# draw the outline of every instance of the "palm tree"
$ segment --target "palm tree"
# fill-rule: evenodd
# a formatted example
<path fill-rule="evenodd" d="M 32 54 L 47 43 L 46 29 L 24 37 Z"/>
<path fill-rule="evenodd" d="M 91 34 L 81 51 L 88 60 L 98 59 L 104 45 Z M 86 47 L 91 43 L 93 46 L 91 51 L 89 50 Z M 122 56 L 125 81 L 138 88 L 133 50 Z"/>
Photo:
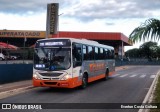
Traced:
<path fill-rule="evenodd" d="M 129 36 L 129 41 L 133 43 L 137 42 L 138 41 L 153 40 L 157 41 L 158 40 L 160 39 L 160 20 L 152 18 L 147 20 L 146 19 L 145 23 L 144 23 L 138 27 L 133 30 L 132 32 Z"/>

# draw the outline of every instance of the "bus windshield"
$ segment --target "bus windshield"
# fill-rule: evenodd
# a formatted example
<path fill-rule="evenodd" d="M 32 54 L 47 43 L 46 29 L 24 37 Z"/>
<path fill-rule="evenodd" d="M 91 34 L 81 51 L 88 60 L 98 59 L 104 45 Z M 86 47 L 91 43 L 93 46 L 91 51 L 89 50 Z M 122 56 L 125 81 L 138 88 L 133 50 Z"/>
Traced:
<path fill-rule="evenodd" d="M 65 70 L 69 69 L 69 68 L 71 65 L 71 48 L 55 47 L 57 48 L 48 48 L 42 47 L 40 48 L 35 48 L 34 57 L 34 68 L 40 70 L 56 71 L 57 70 Z"/>

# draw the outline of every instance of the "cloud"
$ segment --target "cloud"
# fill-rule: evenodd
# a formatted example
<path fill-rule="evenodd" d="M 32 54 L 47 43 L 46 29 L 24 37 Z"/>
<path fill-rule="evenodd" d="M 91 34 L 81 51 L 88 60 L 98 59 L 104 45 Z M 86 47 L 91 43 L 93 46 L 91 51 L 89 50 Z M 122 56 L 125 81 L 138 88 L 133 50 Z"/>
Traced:
<path fill-rule="evenodd" d="M 33 15 L 36 13 L 46 13 L 47 5 L 49 3 L 58 3 L 60 4 L 59 13 L 64 13 L 63 17 L 69 18 L 73 18 L 83 22 L 88 22 L 93 21 L 97 19 L 101 20 L 102 19 L 107 19 L 105 20 L 112 19 L 117 19 L 136 18 L 147 18 L 156 16 L 160 16 L 160 0 L 148 0 L 144 2 L 144 0 L 0 0 L 0 12 L 3 13 L 7 13 L 25 15 Z"/>
<path fill-rule="evenodd" d="M 72 2 L 68 1 L 69 0 L 0 0 L 0 12 L 2 13 L 17 14 L 22 14 L 26 15 L 28 14 L 37 13 L 46 12 L 47 8 L 47 4 L 50 3 L 57 3 L 61 4 L 60 7 L 60 9 L 63 9 L 63 7 L 67 7 L 69 4 L 72 5 Z M 74 3 L 76 2 L 73 2 L 73 4 Z"/>
<path fill-rule="evenodd" d="M 45 30 L 46 28 L 46 19 L 45 15 L 47 14 L 43 13 L 36 15 L 23 16 L 15 14 L 16 15 L 12 14 L 8 14 L 0 13 L 1 20 L 0 23 L 0 29 L 15 30 Z M 42 17 L 41 18 L 41 19 L 38 18 Z"/>
<path fill-rule="evenodd" d="M 92 21 L 95 19 L 115 19 L 132 18 L 144 18 L 154 16 L 154 13 L 157 9 L 157 14 L 159 10 L 160 12 L 160 1 L 158 0 L 154 0 L 154 3 L 153 0 L 148 0 L 144 2 L 143 0 L 129 0 L 131 1 L 125 0 L 94 0 L 89 2 L 85 0 L 81 0 L 78 4 L 74 4 L 74 6 L 72 6 L 72 11 L 70 8 L 66 14 L 66 16 L 73 17 L 71 18 L 76 18 L 82 21 Z M 160 17 L 160 14 L 159 15 Z"/>
<path fill-rule="evenodd" d="M 1 12 L 6 13 L 13 13 L 20 14 L 30 12 L 41 11 L 45 9 L 45 8 L 42 4 L 44 3 L 42 2 L 38 2 L 30 0 L 1 0 L 0 3 L 0 12 L 3 13 Z"/>

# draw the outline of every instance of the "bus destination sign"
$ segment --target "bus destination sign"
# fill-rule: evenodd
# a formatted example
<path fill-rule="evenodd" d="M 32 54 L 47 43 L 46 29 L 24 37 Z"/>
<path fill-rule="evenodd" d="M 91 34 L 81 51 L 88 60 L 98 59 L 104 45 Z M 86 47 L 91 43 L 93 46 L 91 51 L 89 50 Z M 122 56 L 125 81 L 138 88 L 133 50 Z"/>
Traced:
<path fill-rule="evenodd" d="M 71 45 L 70 40 L 66 39 L 63 39 L 61 40 L 58 39 L 53 41 L 52 40 L 50 41 L 46 40 L 42 41 L 38 41 L 36 44 L 36 47 L 60 47 L 58 46 L 66 47 Z"/>
<path fill-rule="evenodd" d="M 41 42 L 40 41 L 39 46 L 62 46 L 67 44 L 64 42 Z"/>

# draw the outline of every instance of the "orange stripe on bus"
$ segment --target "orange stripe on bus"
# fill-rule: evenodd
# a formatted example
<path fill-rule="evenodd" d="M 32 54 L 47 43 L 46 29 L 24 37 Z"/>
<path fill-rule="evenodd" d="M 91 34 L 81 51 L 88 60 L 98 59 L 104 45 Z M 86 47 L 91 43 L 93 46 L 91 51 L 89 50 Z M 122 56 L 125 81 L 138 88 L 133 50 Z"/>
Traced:
<path fill-rule="evenodd" d="M 105 74 L 100 74 L 102 75 L 98 75 L 93 77 L 88 78 L 88 82 L 91 82 L 96 80 L 101 79 L 105 77 Z"/>
<path fill-rule="evenodd" d="M 88 80 L 88 82 L 91 82 L 96 80 L 101 79 L 105 77 L 105 74 L 100 74 L 102 75 L 93 76 L 95 77 L 90 77 Z M 109 72 L 109 76 L 112 76 L 114 72 Z"/>

